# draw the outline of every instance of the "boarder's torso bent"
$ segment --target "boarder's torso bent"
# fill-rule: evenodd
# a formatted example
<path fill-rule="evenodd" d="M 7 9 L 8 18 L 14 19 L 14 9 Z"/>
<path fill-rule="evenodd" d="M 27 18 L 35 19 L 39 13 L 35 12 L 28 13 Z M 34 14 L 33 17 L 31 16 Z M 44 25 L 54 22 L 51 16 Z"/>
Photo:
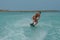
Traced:
<path fill-rule="evenodd" d="M 40 14 L 42 14 L 38 12 L 32 17 L 33 21 L 33 24 L 36 25 L 37 24 L 40 17 Z"/>

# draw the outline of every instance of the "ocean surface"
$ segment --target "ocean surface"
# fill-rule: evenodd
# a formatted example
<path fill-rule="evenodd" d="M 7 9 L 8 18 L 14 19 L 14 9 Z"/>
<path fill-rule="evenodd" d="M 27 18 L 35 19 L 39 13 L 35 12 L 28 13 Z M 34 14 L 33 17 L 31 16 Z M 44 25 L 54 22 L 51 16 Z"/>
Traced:
<path fill-rule="evenodd" d="M 41 15 L 40 19 L 38 23 L 35 27 L 31 27 L 30 24 L 31 22 L 32 24 L 32 16 L 35 15 L 36 12 L 0 12 L 0 40 L 60 40 L 60 12 L 42 12 Z"/>

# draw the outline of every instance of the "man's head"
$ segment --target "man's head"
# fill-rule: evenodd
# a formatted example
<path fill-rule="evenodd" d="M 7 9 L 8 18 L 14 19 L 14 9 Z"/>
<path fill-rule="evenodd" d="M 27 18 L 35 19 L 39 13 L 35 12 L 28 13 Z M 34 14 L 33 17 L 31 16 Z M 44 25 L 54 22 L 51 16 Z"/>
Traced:
<path fill-rule="evenodd" d="M 41 14 L 41 11 L 40 11 L 35 12 Z"/>

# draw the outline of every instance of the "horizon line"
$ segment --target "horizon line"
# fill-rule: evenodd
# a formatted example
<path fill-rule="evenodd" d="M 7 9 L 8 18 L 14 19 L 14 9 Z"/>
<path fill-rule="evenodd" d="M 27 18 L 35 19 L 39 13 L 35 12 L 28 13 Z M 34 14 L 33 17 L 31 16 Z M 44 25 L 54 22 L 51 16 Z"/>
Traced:
<path fill-rule="evenodd" d="M 45 12 L 60 12 L 60 10 L 2 10 L 1 8 L 0 12 L 38 12 L 36 11 Z"/>

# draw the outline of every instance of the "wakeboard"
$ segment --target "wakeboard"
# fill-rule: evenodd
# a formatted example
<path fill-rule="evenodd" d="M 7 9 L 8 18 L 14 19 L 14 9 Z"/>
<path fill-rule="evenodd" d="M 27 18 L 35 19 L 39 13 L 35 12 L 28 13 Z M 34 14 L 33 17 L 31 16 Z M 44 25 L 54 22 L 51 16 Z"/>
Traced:
<path fill-rule="evenodd" d="M 35 27 L 34 23 L 31 23 L 30 25 L 31 27 Z"/>

